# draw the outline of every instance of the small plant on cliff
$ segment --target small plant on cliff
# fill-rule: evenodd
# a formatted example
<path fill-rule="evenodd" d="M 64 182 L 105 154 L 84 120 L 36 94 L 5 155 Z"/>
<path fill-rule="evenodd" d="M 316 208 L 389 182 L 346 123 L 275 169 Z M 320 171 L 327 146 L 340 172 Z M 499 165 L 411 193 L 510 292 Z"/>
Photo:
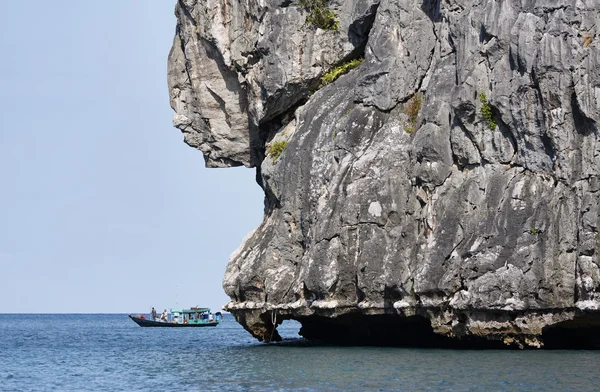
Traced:
<path fill-rule="evenodd" d="M 275 163 L 280 156 L 288 145 L 288 141 L 277 141 L 273 143 L 269 146 L 268 153 L 271 157 L 273 163 Z"/>
<path fill-rule="evenodd" d="M 364 58 L 357 58 L 359 59 L 354 59 L 343 64 L 336 66 L 324 74 L 321 78 L 321 82 L 319 88 L 323 87 L 333 82 L 342 75 L 359 66 L 363 62 Z"/>
<path fill-rule="evenodd" d="M 423 101 L 423 95 L 419 92 L 412 97 L 409 101 L 404 104 L 403 109 L 404 114 L 408 115 L 408 120 L 404 125 L 404 129 L 407 133 L 411 134 L 415 132 L 416 128 L 418 115 L 422 107 Z"/>
<path fill-rule="evenodd" d="M 338 15 L 329 8 L 328 0 L 299 0 L 299 6 L 305 9 L 308 13 L 305 20 L 305 24 L 326 30 L 335 31 L 339 31 L 339 24 Z"/>
<path fill-rule="evenodd" d="M 482 91 L 479 96 L 480 101 L 482 104 L 481 109 L 481 113 L 484 118 L 486 121 L 490 129 L 494 130 L 495 129 L 497 125 L 494 119 L 494 118 L 491 106 L 490 106 L 486 96 Z"/>

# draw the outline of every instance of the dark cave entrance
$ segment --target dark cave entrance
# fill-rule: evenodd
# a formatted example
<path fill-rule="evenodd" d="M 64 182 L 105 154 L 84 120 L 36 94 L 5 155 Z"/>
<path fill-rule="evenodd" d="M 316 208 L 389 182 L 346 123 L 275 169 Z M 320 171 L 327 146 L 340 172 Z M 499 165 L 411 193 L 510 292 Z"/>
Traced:
<path fill-rule="evenodd" d="M 318 344 L 330 344 L 344 346 L 381 346 L 427 348 L 472 349 L 519 349 L 518 344 L 505 344 L 501 336 L 487 338 L 469 335 L 460 337 L 452 338 L 434 333 L 429 320 L 423 316 L 401 317 L 394 315 L 366 315 L 359 313 L 350 313 L 335 318 L 320 316 L 310 316 L 296 319 L 301 323 L 299 335 Z M 545 327 L 540 340 L 544 343 L 543 349 L 600 349 L 600 316 L 581 316 L 572 320 Z M 520 346 L 527 349 L 534 347 Z"/>
<path fill-rule="evenodd" d="M 450 338 L 434 333 L 429 320 L 422 316 L 402 317 L 395 315 L 365 315 L 358 313 L 352 313 L 333 318 L 314 316 L 297 319 L 302 325 L 299 334 L 304 338 L 329 344 L 353 346 L 357 345 L 435 348 L 505 349 L 509 347 L 499 340 L 491 340 L 470 336 L 460 339 Z"/>
<path fill-rule="evenodd" d="M 544 343 L 544 348 L 549 349 L 600 349 L 600 316 L 582 316 L 571 320 L 549 326 L 543 328 L 542 336 Z"/>

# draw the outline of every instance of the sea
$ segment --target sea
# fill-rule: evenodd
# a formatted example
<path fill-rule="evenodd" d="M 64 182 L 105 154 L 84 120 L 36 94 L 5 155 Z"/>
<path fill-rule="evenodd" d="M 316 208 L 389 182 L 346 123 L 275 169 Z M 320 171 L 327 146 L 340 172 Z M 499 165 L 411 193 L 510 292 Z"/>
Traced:
<path fill-rule="evenodd" d="M 219 326 L 211 328 L 140 328 L 124 314 L 0 314 L 0 391 L 319 391 L 600 391 L 600 351 L 554 351 L 464 350 L 364 347 L 342 347 L 315 344 L 301 339 L 298 334 L 299 322 L 287 321 L 278 329 L 284 341 L 270 344 L 259 343 L 227 314 Z"/>

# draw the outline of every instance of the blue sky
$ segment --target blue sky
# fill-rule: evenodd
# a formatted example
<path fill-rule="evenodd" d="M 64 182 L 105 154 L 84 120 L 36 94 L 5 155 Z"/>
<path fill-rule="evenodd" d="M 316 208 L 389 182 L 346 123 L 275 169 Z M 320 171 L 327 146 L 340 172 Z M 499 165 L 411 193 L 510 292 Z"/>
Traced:
<path fill-rule="evenodd" d="M 243 237 L 261 222 L 263 210 L 262 192 L 254 180 L 254 169 L 205 169 L 202 153 L 185 145 L 178 130 L 173 127 L 167 87 L 167 57 L 175 31 L 174 0 L 120 0 L 88 1 L 56 0 L 0 3 L 0 313 L 27 312 L 147 312 L 152 305 L 158 308 L 198 305 L 218 308 L 229 300 L 220 285 L 229 255 L 239 245 Z"/>

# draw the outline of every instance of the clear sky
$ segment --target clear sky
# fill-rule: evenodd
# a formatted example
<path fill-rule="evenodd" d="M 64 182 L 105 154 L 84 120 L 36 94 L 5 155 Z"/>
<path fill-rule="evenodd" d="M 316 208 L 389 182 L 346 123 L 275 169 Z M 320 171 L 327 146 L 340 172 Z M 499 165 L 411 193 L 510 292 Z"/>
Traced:
<path fill-rule="evenodd" d="M 246 234 L 261 222 L 263 210 L 262 191 L 254 181 L 254 169 L 205 169 L 202 154 L 184 144 L 180 132 L 173 127 L 167 85 L 167 58 L 175 30 L 174 0 L 102 0 L 0 1 L 0 313 L 27 312 L 148 312 L 151 306 L 162 308 L 197 305 L 218 308 L 228 301 L 221 284 L 227 260 Z"/>

